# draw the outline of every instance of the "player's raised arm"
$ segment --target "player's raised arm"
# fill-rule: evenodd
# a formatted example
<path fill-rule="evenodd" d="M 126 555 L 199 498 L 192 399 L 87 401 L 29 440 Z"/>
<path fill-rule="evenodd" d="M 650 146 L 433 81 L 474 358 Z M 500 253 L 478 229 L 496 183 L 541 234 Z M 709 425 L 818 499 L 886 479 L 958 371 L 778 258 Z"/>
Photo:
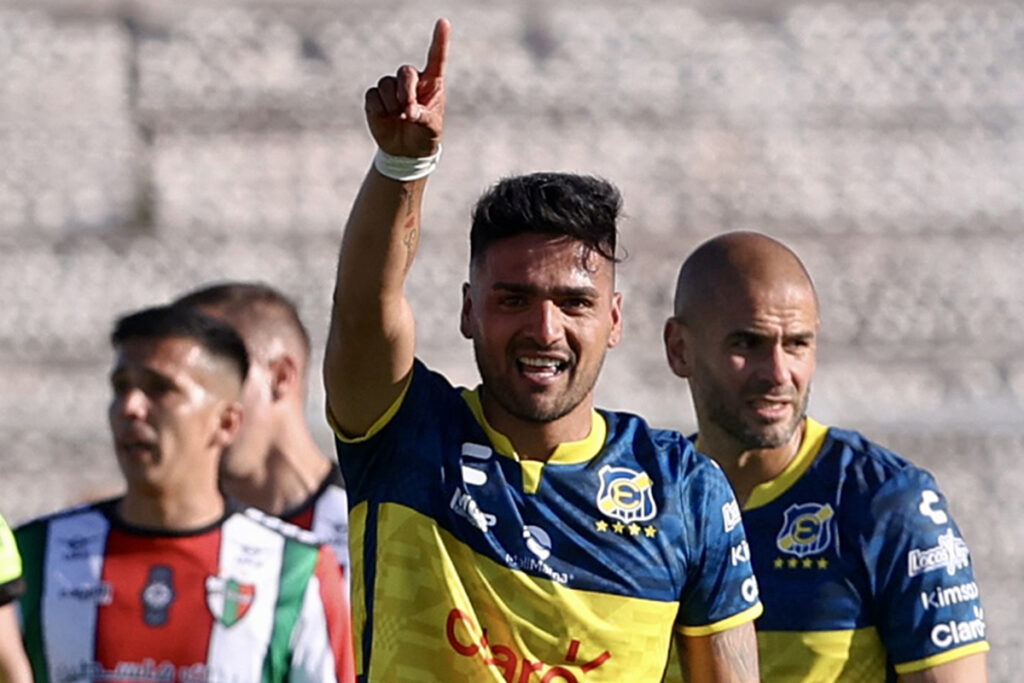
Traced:
<path fill-rule="evenodd" d="M 342 241 L 324 369 L 328 407 L 338 427 L 352 435 L 364 434 L 397 398 L 412 367 L 415 345 L 414 317 L 404 291 L 404 282 L 419 241 L 421 203 L 428 173 L 434 168 L 440 150 L 445 102 L 444 82 L 450 27 L 444 18 L 436 23 L 424 70 L 404 65 L 392 76 L 385 76 L 366 93 L 365 109 L 368 126 L 379 150 L 354 203 Z"/>

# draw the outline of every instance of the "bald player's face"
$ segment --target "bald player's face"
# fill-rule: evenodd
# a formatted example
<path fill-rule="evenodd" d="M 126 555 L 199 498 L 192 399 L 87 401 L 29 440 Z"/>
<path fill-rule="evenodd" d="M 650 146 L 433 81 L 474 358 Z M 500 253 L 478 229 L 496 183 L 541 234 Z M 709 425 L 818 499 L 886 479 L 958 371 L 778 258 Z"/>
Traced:
<path fill-rule="evenodd" d="M 686 322 L 671 320 L 665 334 L 670 364 L 675 372 L 689 380 L 701 431 L 719 430 L 735 440 L 745 449 L 777 448 L 789 442 L 794 436 L 805 414 L 815 365 L 818 319 L 815 299 L 810 287 L 792 283 L 752 283 L 745 287 L 719 290 L 714 301 L 697 307 Z"/>

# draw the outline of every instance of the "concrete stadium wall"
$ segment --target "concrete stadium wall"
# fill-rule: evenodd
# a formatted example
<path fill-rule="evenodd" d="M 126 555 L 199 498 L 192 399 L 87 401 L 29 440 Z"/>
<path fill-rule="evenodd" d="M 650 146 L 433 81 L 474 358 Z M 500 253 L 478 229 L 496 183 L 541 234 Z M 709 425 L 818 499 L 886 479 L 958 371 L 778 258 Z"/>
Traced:
<path fill-rule="evenodd" d="M 422 246 L 408 289 L 418 312 L 421 356 L 462 384 L 476 383 L 470 348 L 457 334 L 459 286 L 466 273 L 468 207 L 488 183 L 504 175 L 545 168 L 603 174 L 623 189 L 627 216 L 621 238 L 630 256 L 618 272 L 626 300 L 626 339 L 609 357 L 599 391 L 601 405 L 643 412 L 655 425 L 693 429 L 685 385 L 668 374 L 659 340 L 679 262 L 700 241 L 723 230 L 754 229 L 782 238 L 803 256 L 820 289 L 824 329 L 811 412 L 826 423 L 861 429 L 936 473 L 972 549 L 990 623 L 992 681 L 1013 681 L 1024 666 L 1024 637 L 1016 624 L 1024 605 L 1024 506 L 1016 489 L 1024 476 L 1024 6 L 1010 2 L 678 3 L 670 0 L 506 3 L 455 0 L 434 4 L 264 0 L 208 3 L 0 2 L 0 336 L 0 508 L 15 522 L 118 488 L 106 427 L 108 331 L 115 314 L 170 298 L 204 281 L 229 278 L 262 279 L 294 295 L 320 347 L 325 337 L 336 252 L 345 215 L 373 152 L 361 114 L 362 91 L 402 62 L 421 63 L 435 12 L 454 21 L 445 157 L 429 188 Z M 311 391 L 309 416 L 325 449 L 330 449 L 318 381 Z"/>

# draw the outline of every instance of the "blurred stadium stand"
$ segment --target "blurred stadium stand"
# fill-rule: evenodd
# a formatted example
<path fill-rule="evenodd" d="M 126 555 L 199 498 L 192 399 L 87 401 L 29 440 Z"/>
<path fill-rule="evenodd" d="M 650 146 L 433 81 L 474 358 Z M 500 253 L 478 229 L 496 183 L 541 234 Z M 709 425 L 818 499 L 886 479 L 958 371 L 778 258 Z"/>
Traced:
<path fill-rule="evenodd" d="M 297 299 L 319 347 L 324 341 L 340 228 L 373 151 L 362 119 L 362 92 L 384 71 L 405 62 L 421 64 L 432 21 L 439 12 L 454 21 L 446 156 L 430 187 L 423 243 L 409 288 L 418 310 L 421 356 L 463 383 L 476 382 L 469 346 L 457 337 L 458 287 L 466 272 L 468 208 L 487 182 L 511 173 L 550 168 L 598 173 L 618 182 L 627 200 L 623 240 L 630 256 L 619 272 L 627 309 L 626 341 L 610 354 L 599 392 L 602 405 L 642 412 L 655 424 L 689 430 L 694 426 L 685 386 L 667 374 L 660 339 L 678 263 L 700 240 L 726 229 L 756 229 L 784 239 L 804 257 L 821 291 L 824 330 L 812 411 L 822 421 L 860 429 L 936 472 L 971 545 L 989 615 L 992 681 L 1017 681 L 1024 666 L 1024 543 L 1024 340 L 1024 6 L 1019 2 L 678 2 L 674 0 L 504 3 L 468 0 L 427 3 L 307 0 L 111 2 L 7 0 L 0 7 L 0 390 L 0 507 L 13 522 L 112 490 L 118 480 L 106 432 L 108 333 L 114 315 L 218 278 L 257 278 L 279 286 Z M 318 382 L 308 408 L 321 442 L 330 450 Z"/>

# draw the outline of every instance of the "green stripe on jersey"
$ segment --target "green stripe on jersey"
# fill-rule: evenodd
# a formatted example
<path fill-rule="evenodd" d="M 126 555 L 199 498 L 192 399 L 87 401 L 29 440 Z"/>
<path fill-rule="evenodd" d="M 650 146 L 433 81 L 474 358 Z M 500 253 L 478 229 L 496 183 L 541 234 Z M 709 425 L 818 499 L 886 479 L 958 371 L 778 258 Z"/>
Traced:
<path fill-rule="evenodd" d="M 268 655 L 264 663 L 262 683 L 269 683 L 287 679 L 287 673 L 290 669 L 290 639 L 301 612 L 304 593 L 315 570 L 320 548 L 288 539 L 285 543 L 279 594 Z"/>

